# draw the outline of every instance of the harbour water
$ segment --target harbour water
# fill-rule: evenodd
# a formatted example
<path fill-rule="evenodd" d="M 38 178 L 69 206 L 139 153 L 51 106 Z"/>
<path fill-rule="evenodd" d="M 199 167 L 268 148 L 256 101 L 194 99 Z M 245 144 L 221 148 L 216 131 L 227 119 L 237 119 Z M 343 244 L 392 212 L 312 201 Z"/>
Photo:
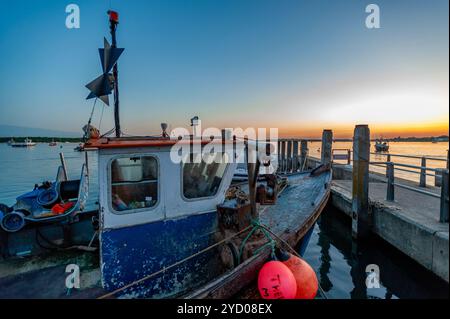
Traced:
<path fill-rule="evenodd" d="M 78 179 L 81 174 L 81 167 L 85 160 L 85 156 L 83 152 L 73 151 L 78 144 L 74 143 L 59 143 L 55 146 L 51 147 L 45 143 L 37 143 L 35 147 L 21 148 L 13 148 L 5 143 L 0 143 L 0 202 L 10 206 L 14 204 L 16 197 L 26 192 L 32 191 L 35 184 L 40 184 L 44 181 L 51 181 L 55 180 L 57 169 L 61 164 L 58 153 L 63 152 L 66 162 L 69 179 Z M 97 166 L 97 155 L 95 151 L 88 152 L 88 161 L 90 172 L 90 186 L 89 199 L 87 205 L 87 209 L 94 209 L 98 197 Z"/>
<path fill-rule="evenodd" d="M 431 273 L 425 270 L 415 262 L 375 236 L 367 244 L 355 243 L 351 238 L 351 221 L 342 214 L 329 206 L 323 213 L 312 234 L 308 248 L 304 257 L 315 270 L 327 298 L 355 298 L 359 299 L 372 298 L 391 299 L 402 298 L 448 298 L 448 284 Z M 68 143 L 61 143 L 54 147 L 50 147 L 46 144 L 40 144 L 31 148 L 12 148 L 6 144 L 0 144 L 0 177 L 0 202 L 11 206 L 18 195 L 33 189 L 35 183 L 40 183 L 47 180 L 54 180 L 57 168 L 60 164 L 58 152 L 64 152 L 70 178 L 77 178 L 81 171 L 81 166 L 84 161 L 84 153 L 72 150 L 78 144 Z M 392 154 L 427 155 L 445 157 L 449 143 L 391 143 Z M 95 209 L 98 194 L 97 175 L 97 160 L 96 151 L 88 152 L 90 175 L 90 197 L 87 208 Z M 380 288 L 367 289 L 366 284 L 366 267 L 370 264 L 378 265 L 380 272 Z M 351 143 L 335 143 L 334 148 L 344 148 L 351 147 Z M 312 156 L 320 144 L 310 143 L 309 148 Z M 412 179 L 417 177 L 413 174 L 407 176 Z M 446 165 L 437 161 L 437 165 Z"/>
<path fill-rule="evenodd" d="M 305 254 L 304 258 L 314 269 L 318 277 L 321 286 L 327 298 L 334 299 L 412 299 L 449 298 L 449 292 L 447 283 L 381 239 L 374 235 L 365 243 L 353 241 L 351 237 L 351 219 L 328 204 L 315 227 Z M 379 288 L 367 288 L 366 283 L 367 276 L 366 269 L 367 265 L 376 265 L 379 270 Z"/>

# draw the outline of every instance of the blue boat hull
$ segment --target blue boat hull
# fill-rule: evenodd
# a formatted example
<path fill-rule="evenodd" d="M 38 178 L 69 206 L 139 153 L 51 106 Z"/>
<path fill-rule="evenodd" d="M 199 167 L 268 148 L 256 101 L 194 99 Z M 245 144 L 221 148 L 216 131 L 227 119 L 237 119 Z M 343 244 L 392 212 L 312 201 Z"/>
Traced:
<path fill-rule="evenodd" d="M 202 250 L 214 243 L 214 235 L 217 230 L 217 211 L 173 220 L 162 221 L 130 227 L 104 231 L 101 235 L 102 267 L 102 279 L 105 290 L 112 291 L 125 285 L 145 277 L 188 257 Z M 116 296 L 131 297 L 156 297 L 160 298 L 180 295 L 190 289 L 202 284 L 218 275 L 219 268 L 217 258 L 211 258 L 215 250 L 211 250 L 187 261 L 176 267 L 121 292 Z"/>

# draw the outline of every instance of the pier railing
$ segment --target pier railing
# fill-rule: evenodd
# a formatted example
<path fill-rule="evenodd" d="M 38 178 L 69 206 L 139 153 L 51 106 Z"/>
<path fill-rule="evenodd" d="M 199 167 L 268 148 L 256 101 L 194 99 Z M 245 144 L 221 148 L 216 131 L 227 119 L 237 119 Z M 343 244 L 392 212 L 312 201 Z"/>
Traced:
<path fill-rule="evenodd" d="M 369 166 L 381 167 L 385 168 L 385 174 L 371 175 L 371 178 L 387 184 L 386 195 L 386 201 L 395 201 L 395 187 L 406 189 L 415 192 L 440 199 L 440 222 L 444 223 L 448 223 L 449 202 L 449 154 L 447 150 L 447 158 L 432 156 L 424 156 L 384 153 L 375 153 L 369 152 L 369 156 L 374 155 L 386 157 L 386 161 L 368 161 Z M 278 173 L 291 173 L 305 170 L 308 166 L 309 154 L 308 143 L 311 140 L 301 139 L 280 139 L 278 142 Z M 332 149 L 332 133 L 328 130 L 323 131 L 320 162 L 325 164 L 330 162 L 336 165 L 353 165 L 352 149 L 340 148 Z M 419 180 L 418 187 L 410 183 L 403 179 L 396 178 L 395 173 L 396 171 L 419 175 Z M 436 187 L 440 187 L 440 194 L 436 190 L 426 189 L 428 176 L 434 177 Z M 412 159 L 420 161 L 420 165 L 415 165 L 393 161 L 394 158 L 399 158 Z M 446 168 L 427 167 L 427 162 L 432 161 L 446 162 Z M 315 162 L 320 159 L 314 159 Z"/>
<path fill-rule="evenodd" d="M 395 187 L 406 189 L 415 192 L 440 199 L 440 222 L 447 223 L 449 219 L 448 215 L 449 209 L 449 159 L 448 154 L 446 159 L 442 157 L 423 156 L 383 153 L 370 153 L 370 155 L 385 156 L 387 161 L 369 161 L 370 166 L 383 167 L 386 169 L 385 177 L 381 176 L 371 177 L 387 184 L 386 197 L 386 201 L 395 201 Z M 412 186 L 395 179 L 395 171 L 405 172 L 419 175 L 419 187 Z M 353 152 L 349 149 L 333 149 L 333 160 L 345 160 L 349 166 L 353 161 L 350 154 Z M 426 190 L 427 184 L 426 179 L 427 175 L 435 178 L 435 186 L 441 188 L 439 193 Z M 420 166 L 392 161 L 394 157 L 402 158 L 415 159 L 420 160 Z M 427 167 L 427 161 L 437 161 L 446 162 L 446 168 L 437 168 Z"/>

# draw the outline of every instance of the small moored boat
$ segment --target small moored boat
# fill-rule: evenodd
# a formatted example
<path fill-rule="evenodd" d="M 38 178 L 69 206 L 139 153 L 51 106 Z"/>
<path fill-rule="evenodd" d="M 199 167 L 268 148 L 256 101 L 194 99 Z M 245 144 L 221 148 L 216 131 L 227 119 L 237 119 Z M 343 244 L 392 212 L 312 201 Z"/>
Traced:
<path fill-rule="evenodd" d="M 10 146 L 15 147 L 32 147 L 36 145 L 37 144 L 30 139 L 29 138 L 25 138 L 23 142 L 16 142 L 12 141 L 10 144 Z"/>
<path fill-rule="evenodd" d="M 389 151 L 389 143 L 381 139 L 377 139 L 375 142 L 375 148 L 376 152 L 385 152 Z"/>

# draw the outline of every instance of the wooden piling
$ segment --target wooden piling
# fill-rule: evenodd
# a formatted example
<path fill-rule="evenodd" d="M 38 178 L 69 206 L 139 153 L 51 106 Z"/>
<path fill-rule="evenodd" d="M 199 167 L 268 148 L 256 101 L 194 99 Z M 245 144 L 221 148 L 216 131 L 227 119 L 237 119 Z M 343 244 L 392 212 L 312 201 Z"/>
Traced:
<path fill-rule="evenodd" d="M 281 172 L 285 172 L 286 170 L 286 141 L 284 140 L 282 141 L 281 142 Z"/>
<path fill-rule="evenodd" d="M 443 170 L 444 171 L 446 170 L 443 168 L 437 168 L 435 172 L 435 177 L 434 186 L 437 187 L 441 187 L 442 183 Z"/>
<path fill-rule="evenodd" d="M 292 140 L 288 140 L 287 143 L 287 172 L 291 172 L 292 170 Z"/>
<path fill-rule="evenodd" d="M 280 172 L 281 170 L 281 142 L 279 139 L 277 142 L 277 154 L 278 162 L 277 171 Z"/>
<path fill-rule="evenodd" d="M 427 178 L 426 171 L 426 158 L 422 156 L 421 161 L 420 177 L 420 181 L 419 186 L 422 187 L 426 187 L 426 176 Z"/>
<path fill-rule="evenodd" d="M 394 164 L 391 162 L 387 162 L 386 165 L 386 173 L 388 181 L 387 182 L 387 191 L 386 200 L 389 201 L 394 201 L 395 199 L 395 195 L 394 190 L 395 192 L 394 183 Z"/>
<path fill-rule="evenodd" d="M 352 236 L 355 238 L 365 238 L 369 235 L 370 231 L 369 204 L 369 171 L 370 149 L 370 131 L 368 125 L 357 125 L 354 130 L 353 147 L 353 163 L 352 204 Z"/>
<path fill-rule="evenodd" d="M 293 143 L 293 161 L 292 168 L 293 172 L 297 172 L 298 171 L 299 163 L 298 153 L 299 149 L 299 144 L 298 140 L 294 140 Z"/>
<path fill-rule="evenodd" d="M 300 151 L 300 171 L 302 171 L 306 168 L 306 164 L 308 152 L 307 140 L 301 140 Z"/>
<path fill-rule="evenodd" d="M 324 130 L 323 131 L 322 138 L 321 159 L 321 163 L 324 164 L 329 164 L 331 163 L 332 155 L 332 141 L 333 139 L 332 130 L 328 130 L 326 129 Z"/>

